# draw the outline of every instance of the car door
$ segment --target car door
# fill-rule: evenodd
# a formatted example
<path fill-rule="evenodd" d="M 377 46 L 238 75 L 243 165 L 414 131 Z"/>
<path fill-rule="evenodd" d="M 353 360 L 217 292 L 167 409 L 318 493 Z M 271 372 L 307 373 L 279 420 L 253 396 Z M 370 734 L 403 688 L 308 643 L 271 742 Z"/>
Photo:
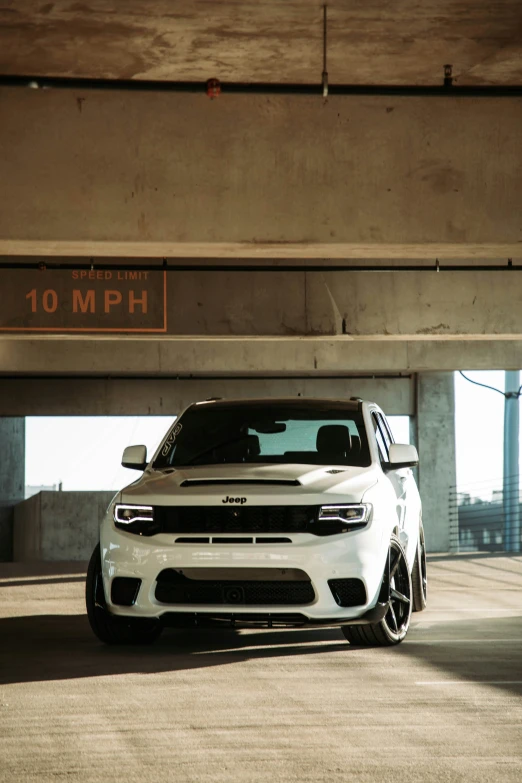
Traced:
<path fill-rule="evenodd" d="M 412 468 L 401 468 L 396 470 L 389 470 L 387 474 L 398 496 L 401 517 L 400 522 L 400 531 L 404 533 L 403 542 L 406 547 L 408 559 L 411 562 L 415 555 L 420 513 L 420 499 Z M 394 441 L 389 424 L 385 416 L 380 412 L 376 412 L 378 424 L 388 449 Z"/>
<path fill-rule="evenodd" d="M 395 510 L 399 532 L 403 531 L 405 526 L 406 509 L 407 469 L 389 470 L 388 466 L 389 462 L 389 448 L 392 442 L 392 437 L 380 412 L 376 410 L 372 410 L 371 415 L 380 458 L 381 462 L 386 478 L 390 483 L 396 498 L 396 503 Z"/>

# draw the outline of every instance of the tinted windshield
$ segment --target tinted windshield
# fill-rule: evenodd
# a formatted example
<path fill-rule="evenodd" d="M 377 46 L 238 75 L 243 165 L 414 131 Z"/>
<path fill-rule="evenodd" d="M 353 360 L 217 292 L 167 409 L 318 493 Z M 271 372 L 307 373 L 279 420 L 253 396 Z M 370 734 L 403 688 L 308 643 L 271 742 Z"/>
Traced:
<path fill-rule="evenodd" d="M 154 463 L 156 468 L 196 465 L 259 463 L 302 463 L 306 464 L 368 466 L 370 462 L 368 443 L 361 412 L 339 406 L 305 406 L 269 403 L 265 404 L 211 405 L 190 408 L 179 420 L 167 436 Z"/>

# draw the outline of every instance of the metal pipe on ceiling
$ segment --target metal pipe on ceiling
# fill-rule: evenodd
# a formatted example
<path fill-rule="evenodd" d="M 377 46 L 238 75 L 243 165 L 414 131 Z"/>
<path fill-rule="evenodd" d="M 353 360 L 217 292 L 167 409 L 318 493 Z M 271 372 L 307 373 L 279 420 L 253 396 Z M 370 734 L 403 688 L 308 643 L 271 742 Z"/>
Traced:
<path fill-rule="evenodd" d="M 330 272 L 427 272 L 435 273 L 446 272 L 507 272 L 522 271 L 522 264 L 514 265 L 511 260 L 504 264 L 482 264 L 478 265 L 456 264 L 441 264 L 437 261 L 433 264 L 426 265 L 404 264 L 397 265 L 339 264 L 285 264 L 281 265 L 265 264 L 212 264 L 170 263 L 164 260 L 160 263 L 150 263 L 122 264 L 89 259 L 76 262 L 44 262 L 40 261 L 30 262 L 0 261 L 0 270 L 37 270 L 43 272 L 48 271 L 81 270 L 142 271 L 187 272 L 211 272 L 244 273 L 259 272 L 263 273 L 292 272 L 300 273 L 307 272 L 321 273 Z"/>
<path fill-rule="evenodd" d="M 0 75 L 0 86 L 39 89 L 110 90 L 123 91 L 188 93 L 205 94 L 207 90 L 207 83 L 199 82 L 131 79 L 114 79 L 16 75 Z M 366 85 L 328 84 L 328 97 L 355 95 L 367 96 L 444 97 L 510 97 L 522 95 L 522 85 L 502 85 L 456 86 L 447 82 L 441 85 Z M 322 97 L 324 93 L 324 84 L 266 83 L 218 82 L 221 94 L 306 95 Z"/>

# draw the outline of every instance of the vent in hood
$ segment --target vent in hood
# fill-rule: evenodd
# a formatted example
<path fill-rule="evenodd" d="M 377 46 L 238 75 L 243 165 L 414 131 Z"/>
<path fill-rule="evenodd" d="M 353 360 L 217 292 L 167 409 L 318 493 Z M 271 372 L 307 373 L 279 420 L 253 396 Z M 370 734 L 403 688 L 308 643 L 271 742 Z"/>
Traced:
<path fill-rule="evenodd" d="M 230 486 L 237 485 L 263 485 L 268 486 L 272 485 L 283 486 L 302 486 L 298 480 L 286 479 L 185 479 L 180 485 L 181 487 L 204 486 L 226 485 Z"/>

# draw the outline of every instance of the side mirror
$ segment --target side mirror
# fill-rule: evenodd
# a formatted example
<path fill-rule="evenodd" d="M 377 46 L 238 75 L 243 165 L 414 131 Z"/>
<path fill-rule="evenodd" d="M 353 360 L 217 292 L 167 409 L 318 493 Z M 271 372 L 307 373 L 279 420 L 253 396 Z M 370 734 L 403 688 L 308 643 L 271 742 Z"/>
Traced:
<path fill-rule="evenodd" d="M 147 465 L 147 449 L 145 445 L 136 445 L 125 447 L 122 458 L 122 466 L 126 468 L 134 469 L 143 471 Z"/>
<path fill-rule="evenodd" d="M 415 446 L 408 444 L 391 444 L 389 451 L 389 461 L 387 465 L 388 468 L 393 470 L 408 467 L 413 467 L 418 465 L 419 459 L 417 450 Z"/>

